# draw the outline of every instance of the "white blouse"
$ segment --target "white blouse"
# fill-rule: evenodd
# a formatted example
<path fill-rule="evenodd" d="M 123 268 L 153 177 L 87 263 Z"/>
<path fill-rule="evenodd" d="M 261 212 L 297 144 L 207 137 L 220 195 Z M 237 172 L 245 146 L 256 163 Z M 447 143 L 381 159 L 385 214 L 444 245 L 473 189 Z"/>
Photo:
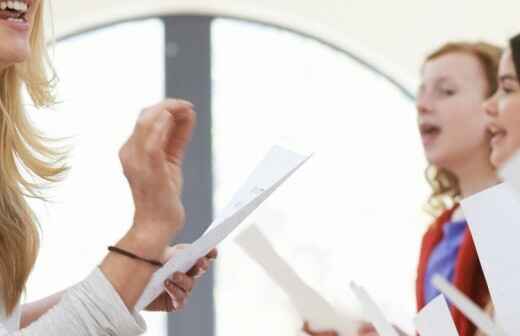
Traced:
<path fill-rule="evenodd" d="M 65 292 L 60 302 L 26 328 L 19 330 L 21 311 L 21 306 L 17 307 L 11 316 L 6 317 L 4 308 L 0 313 L 0 336 L 61 336 L 65 335 L 88 336 L 104 335 L 125 336 L 136 336 L 146 332 L 146 324 L 140 315 L 136 313 L 130 313 L 119 295 L 98 267 L 85 280 Z"/>
<path fill-rule="evenodd" d="M 16 306 L 16 307 L 12 314 L 8 317 L 7 318 L 6 313 L 3 305 L 0 305 L 0 325 L 4 327 L 7 331 L 12 332 L 18 330 L 20 326 L 21 314 L 21 307 L 20 305 Z"/>

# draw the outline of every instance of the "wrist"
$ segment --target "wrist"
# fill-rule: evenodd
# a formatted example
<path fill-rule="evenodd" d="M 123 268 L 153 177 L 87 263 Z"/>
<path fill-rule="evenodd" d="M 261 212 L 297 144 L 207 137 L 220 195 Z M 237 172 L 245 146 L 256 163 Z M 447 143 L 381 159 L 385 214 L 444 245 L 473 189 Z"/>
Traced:
<path fill-rule="evenodd" d="M 115 245 L 118 247 L 129 251 L 141 257 L 150 259 L 161 260 L 165 249 L 170 243 L 172 235 L 164 232 L 156 231 L 150 229 L 146 230 L 138 226 L 134 225 L 120 241 Z"/>
<path fill-rule="evenodd" d="M 136 210 L 134 214 L 132 230 L 140 231 L 140 235 L 147 236 L 165 237 L 169 241 L 179 233 L 184 228 L 184 210 L 175 212 L 180 216 L 170 215 L 165 215 L 158 211 L 158 213 L 152 214 L 148 212 Z"/>
<path fill-rule="evenodd" d="M 100 267 L 101 270 L 121 297 L 129 309 L 133 309 L 143 290 L 149 282 L 153 274 L 159 268 L 141 260 L 136 260 L 127 256 L 112 252 L 107 254 Z M 168 243 L 169 237 L 162 237 L 152 232 L 147 232 L 142 229 L 132 227 L 122 239 L 115 245 L 121 249 L 128 251 L 143 258 L 161 260 L 164 251 Z"/>

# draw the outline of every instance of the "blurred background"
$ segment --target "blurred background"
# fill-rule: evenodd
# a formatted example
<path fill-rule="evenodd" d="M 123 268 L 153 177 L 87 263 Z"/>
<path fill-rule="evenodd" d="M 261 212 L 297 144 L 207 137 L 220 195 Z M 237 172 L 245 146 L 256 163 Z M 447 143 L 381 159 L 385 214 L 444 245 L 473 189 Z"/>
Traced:
<path fill-rule="evenodd" d="M 347 284 L 353 279 L 367 288 L 391 320 L 409 330 L 415 309 L 414 288 L 419 241 L 431 218 L 422 209 L 429 192 L 423 173 L 426 165 L 416 125 L 414 98 L 421 63 L 427 52 L 449 40 L 484 40 L 504 44 L 509 36 L 519 31 L 520 5 L 519 1 L 462 1 L 258 0 L 120 0 L 105 1 L 47 0 L 49 40 L 56 40 L 50 53 L 60 81 L 57 90 L 59 104 L 50 110 L 35 110 L 28 104 L 33 121 L 50 137 L 65 137 L 72 148 L 69 178 L 49 192 L 51 203 L 32 202 L 43 227 L 42 251 L 28 286 L 27 300 L 37 299 L 81 281 L 101 260 L 107 248 L 129 229 L 134 208 L 116 153 L 131 132 L 140 109 L 169 96 L 192 100 L 198 113 L 198 125 L 185 165 L 186 184 L 184 198 L 188 213 L 188 224 L 178 242 L 191 242 L 199 236 L 273 144 L 288 141 L 315 153 L 315 157 L 245 222 L 255 222 L 269 238 L 278 252 L 317 290 L 341 312 L 360 312 Z M 295 336 L 302 323 L 284 293 L 230 239 L 220 247 L 220 257 L 210 273 L 199 284 L 184 312 L 173 314 L 145 314 L 149 329 L 147 335 L 206 336 L 252 335 Z"/>

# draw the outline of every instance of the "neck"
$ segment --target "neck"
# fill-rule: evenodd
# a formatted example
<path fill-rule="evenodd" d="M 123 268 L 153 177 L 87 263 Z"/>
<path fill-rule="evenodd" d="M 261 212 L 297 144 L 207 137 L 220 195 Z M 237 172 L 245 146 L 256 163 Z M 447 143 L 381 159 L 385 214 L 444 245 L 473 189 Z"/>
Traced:
<path fill-rule="evenodd" d="M 465 198 L 488 188 L 500 182 L 496 174 L 496 170 L 491 164 L 489 158 L 489 153 L 485 152 L 480 155 L 473 155 L 472 159 L 463 161 L 458 164 L 456 169 L 452 169 L 452 172 L 457 176 L 459 183 L 462 198 Z"/>
<path fill-rule="evenodd" d="M 9 67 L 9 64 L 5 63 L 1 61 L 0 62 L 0 74 L 4 71 Z"/>

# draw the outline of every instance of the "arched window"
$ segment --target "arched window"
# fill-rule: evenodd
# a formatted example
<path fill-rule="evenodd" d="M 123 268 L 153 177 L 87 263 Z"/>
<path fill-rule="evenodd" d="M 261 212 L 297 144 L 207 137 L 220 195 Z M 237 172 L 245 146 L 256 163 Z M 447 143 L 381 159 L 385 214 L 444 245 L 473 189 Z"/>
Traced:
<path fill-rule="evenodd" d="M 131 223 L 133 209 L 129 190 L 119 165 L 117 151 L 131 131 L 140 109 L 167 96 L 182 97 L 194 101 L 198 116 L 198 127 L 185 164 L 186 185 L 184 199 L 189 214 L 185 232 L 177 241 L 190 242 L 202 233 L 216 210 L 222 207 L 269 147 L 280 140 L 292 142 L 315 151 L 316 155 L 298 175 L 252 216 L 279 250 L 308 282 L 341 308 L 354 304 L 347 285 L 352 278 L 365 285 L 393 318 L 402 322 L 413 313 L 413 283 L 420 235 L 424 228 L 421 207 L 427 193 L 422 171 L 425 165 L 415 123 L 413 100 L 398 83 L 354 55 L 289 30 L 234 19 L 199 16 L 167 16 L 114 24 L 66 38 L 56 45 L 54 60 L 61 80 L 58 92 L 60 104 L 50 111 L 30 111 L 35 123 L 52 137 L 69 137 L 73 148 L 71 159 L 72 170 L 64 183 L 50 193 L 53 197 L 51 204 L 34 203 L 42 223 L 43 244 L 39 260 L 28 287 L 28 299 L 35 299 L 64 288 L 82 279 L 101 259 L 109 245 L 122 235 Z M 299 322 L 282 292 L 229 240 L 220 249 L 221 255 L 213 272 L 204 277 L 183 312 L 170 315 L 166 328 L 166 314 L 146 314 L 151 335 L 197 336 L 249 334 L 288 335 Z"/>

